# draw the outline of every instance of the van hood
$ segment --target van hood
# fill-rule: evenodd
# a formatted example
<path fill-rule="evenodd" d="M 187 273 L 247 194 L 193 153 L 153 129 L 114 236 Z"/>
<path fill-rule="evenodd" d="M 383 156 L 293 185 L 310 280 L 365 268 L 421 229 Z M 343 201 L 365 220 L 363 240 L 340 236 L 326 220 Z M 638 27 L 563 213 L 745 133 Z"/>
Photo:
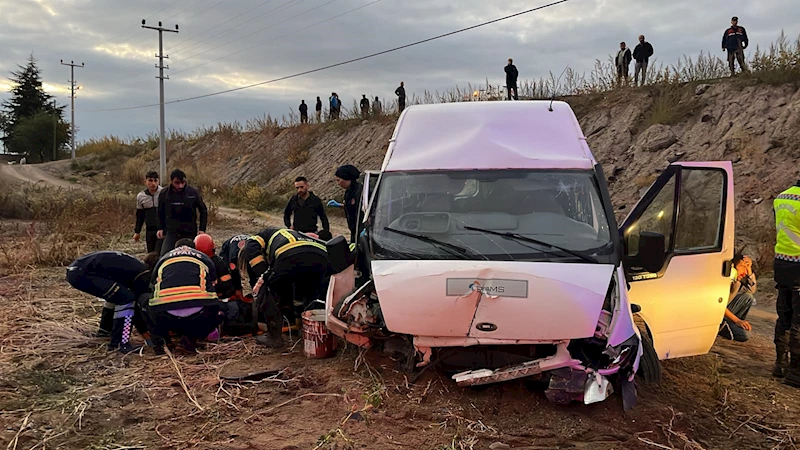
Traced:
<path fill-rule="evenodd" d="M 587 338 L 594 335 L 614 269 L 612 264 L 553 263 L 545 262 L 378 260 L 371 263 L 374 282 L 386 328 L 393 332 L 418 336 L 441 337 L 465 337 L 543 342 Z"/>

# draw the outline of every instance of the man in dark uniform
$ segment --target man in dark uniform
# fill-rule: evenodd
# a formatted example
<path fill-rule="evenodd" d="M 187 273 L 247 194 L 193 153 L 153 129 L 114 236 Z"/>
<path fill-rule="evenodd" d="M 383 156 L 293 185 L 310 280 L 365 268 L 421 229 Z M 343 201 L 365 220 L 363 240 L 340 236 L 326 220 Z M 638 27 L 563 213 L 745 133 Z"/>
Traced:
<path fill-rule="evenodd" d="M 735 63 L 737 61 L 742 72 L 746 72 L 747 68 L 744 56 L 744 50 L 749 44 L 749 40 L 745 28 L 738 25 L 738 17 L 734 16 L 731 20 L 731 27 L 725 30 L 722 40 L 722 47 L 723 51 L 727 51 L 727 56 L 731 77 L 735 76 Z"/>
<path fill-rule="evenodd" d="M 343 165 L 338 168 L 335 173 L 335 179 L 338 185 L 345 190 L 344 197 L 344 203 L 340 204 L 334 200 L 328 201 L 328 206 L 343 207 L 351 234 L 350 235 L 350 244 L 355 243 L 356 233 L 361 207 L 361 199 L 363 186 L 358 181 L 360 174 L 359 170 L 355 167 L 351 165 Z"/>
<path fill-rule="evenodd" d="M 144 315 L 153 337 L 155 353 L 162 353 L 164 344 L 170 343 L 170 331 L 182 335 L 181 342 L 184 349 L 194 353 L 197 340 L 207 337 L 220 323 L 224 318 L 219 315 L 220 305 L 216 291 L 218 280 L 214 263 L 209 257 L 194 248 L 191 239 L 181 239 L 176 244 L 176 248 L 168 252 L 158 261 L 151 275 L 152 294 L 140 297 Z"/>
<path fill-rule="evenodd" d="M 138 243 L 140 239 L 140 235 L 143 225 L 146 226 L 146 248 L 148 253 L 154 251 L 160 254 L 163 240 L 158 238 L 158 199 L 163 188 L 159 184 L 159 177 L 158 173 L 154 171 L 150 171 L 146 175 L 145 183 L 146 189 L 138 193 L 136 199 L 137 210 L 136 211 L 136 221 L 133 239 Z"/>
<path fill-rule="evenodd" d="M 784 191 L 776 197 L 773 203 L 776 223 L 776 238 L 774 266 L 774 278 L 778 292 L 776 307 L 777 317 L 774 340 L 777 357 L 772 376 L 785 378 L 783 383 L 800 389 L 800 180 L 795 185 Z"/>
<path fill-rule="evenodd" d="M 208 213 L 207 208 L 199 192 L 193 187 L 187 185 L 185 173 L 178 168 L 170 174 L 171 185 L 167 188 L 163 189 L 158 199 L 158 239 L 164 238 L 161 254 L 163 256 L 174 248 L 176 241 L 183 238 L 194 239 L 198 233 L 202 234 L 206 232 Z M 199 211 L 199 228 L 197 222 L 197 215 Z"/>
<path fill-rule="evenodd" d="M 149 339 L 146 326 L 136 305 L 136 301 L 140 296 L 149 292 L 150 271 L 158 259 L 158 255 L 152 252 L 142 261 L 131 255 L 113 251 L 99 251 L 82 256 L 69 265 L 66 272 L 66 279 L 75 289 L 105 300 L 109 304 L 114 305 L 113 309 L 104 307 L 100 328 L 111 331 L 111 340 L 107 347 L 109 351 L 117 350 L 126 353 L 136 350 L 130 343 L 131 326 L 135 326 L 145 339 Z"/>
<path fill-rule="evenodd" d="M 230 271 L 232 286 L 235 292 L 235 296 L 239 297 L 243 297 L 243 288 L 240 269 L 239 271 L 238 260 L 240 251 L 245 245 L 251 235 L 241 234 L 232 237 L 225 241 L 221 247 L 220 256 Z"/>
<path fill-rule="evenodd" d="M 280 315 L 278 307 L 274 303 L 285 306 L 289 313 L 291 319 L 299 318 L 301 313 L 315 300 L 319 299 L 323 281 L 329 273 L 329 262 L 325 245 L 297 231 L 277 228 L 268 228 L 249 238 L 240 256 L 240 264 L 246 265 L 251 285 L 259 303 L 259 311 L 264 312 L 268 330 L 273 331 L 266 336 L 260 338 L 258 342 L 272 346 L 280 346 L 282 342 L 277 342 L 274 331 L 275 327 L 280 330 Z M 274 300 L 266 291 L 275 296 Z"/>

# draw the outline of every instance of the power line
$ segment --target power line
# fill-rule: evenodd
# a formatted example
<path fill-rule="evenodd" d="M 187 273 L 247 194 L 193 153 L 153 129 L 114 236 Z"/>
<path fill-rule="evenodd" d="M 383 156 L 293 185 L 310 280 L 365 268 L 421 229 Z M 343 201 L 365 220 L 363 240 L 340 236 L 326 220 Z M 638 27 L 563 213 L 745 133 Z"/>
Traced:
<path fill-rule="evenodd" d="M 297 33 L 317 26 L 340 17 L 344 16 L 382 1 L 383 0 L 375 0 L 369 3 L 352 9 L 345 12 L 321 21 L 305 27 L 265 41 L 247 48 L 211 60 L 173 73 L 175 75 L 221 60 L 233 56 L 271 42 L 273 42 Z"/>
<path fill-rule="evenodd" d="M 202 32 L 188 38 L 176 44 L 174 51 L 175 51 L 191 47 L 193 44 L 190 44 L 187 46 L 183 46 L 183 44 L 190 41 L 195 38 L 229 22 L 256 9 L 274 0 L 266 0 L 260 4 L 246 11 L 206 30 Z"/>
<path fill-rule="evenodd" d="M 331 0 L 327 2 L 307 10 L 301 13 L 294 16 L 288 18 L 284 20 L 267 26 L 261 29 L 233 40 L 226 43 L 209 49 L 199 53 L 195 54 L 190 57 L 179 60 L 183 62 L 201 55 L 228 45 L 232 43 L 253 35 L 261 32 L 273 27 L 287 22 L 291 20 L 323 7 L 328 5 L 339 0 Z"/>
<path fill-rule="evenodd" d="M 172 104 L 201 99 L 223 94 L 234 92 L 298 77 L 330 69 L 386 54 L 418 45 L 474 29 L 526 14 L 537 11 L 568 2 L 570 0 L 560 0 L 551 3 L 533 8 L 513 14 L 489 21 L 415 42 L 379 52 L 318 68 L 274 79 L 239 87 L 197 96 L 165 102 L 165 104 Z M 143 105 L 130 107 L 95 110 L 88 110 L 84 112 L 103 112 L 139 109 L 161 105 L 157 103 L 155 104 Z"/>
<path fill-rule="evenodd" d="M 288 6 L 289 8 L 295 4 L 305 0 L 289 0 L 289 1 L 276 8 L 272 9 L 261 14 L 253 17 L 248 20 L 226 30 L 224 30 L 197 43 L 184 48 L 183 50 L 185 50 L 199 44 L 201 42 L 203 42 L 231 31 L 243 25 L 253 21 L 265 15 L 279 11 L 283 9 Z M 207 52 L 221 47 L 222 46 L 217 46 L 186 58 L 180 58 L 180 61 L 185 61 L 193 58 L 201 54 L 207 53 Z M 222 45 L 223 46 L 242 38 L 234 40 Z M 254 33 L 241 37 L 246 37 L 256 33 Z M 257 32 L 263 31 L 263 29 L 256 31 Z"/>

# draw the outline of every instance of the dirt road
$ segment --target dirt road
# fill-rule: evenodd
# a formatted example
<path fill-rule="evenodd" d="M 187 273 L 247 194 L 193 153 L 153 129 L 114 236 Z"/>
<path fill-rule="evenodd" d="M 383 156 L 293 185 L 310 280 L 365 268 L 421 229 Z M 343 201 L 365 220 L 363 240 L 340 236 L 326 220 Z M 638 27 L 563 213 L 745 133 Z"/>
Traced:
<path fill-rule="evenodd" d="M 80 186 L 58 178 L 45 170 L 39 165 L 26 164 L 22 165 L 14 164 L 15 165 L 0 164 L 0 178 L 8 181 L 17 182 L 44 183 L 66 189 L 79 188 Z"/>

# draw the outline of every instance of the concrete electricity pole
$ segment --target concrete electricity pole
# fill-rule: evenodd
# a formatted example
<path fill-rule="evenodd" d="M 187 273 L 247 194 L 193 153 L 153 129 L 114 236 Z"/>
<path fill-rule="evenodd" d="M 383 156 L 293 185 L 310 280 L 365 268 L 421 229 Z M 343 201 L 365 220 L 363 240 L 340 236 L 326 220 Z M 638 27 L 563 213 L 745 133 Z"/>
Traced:
<path fill-rule="evenodd" d="M 70 81 L 71 89 L 71 96 L 70 94 L 71 102 L 71 158 L 75 159 L 76 155 L 75 140 L 75 109 L 74 105 L 76 85 L 74 79 L 74 68 L 76 67 L 83 68 L 85 64 L 81 63 L 80 65 L 74 64 L 74 61 L 70 61 L 70 63 L 64 63 L 62 59 L 60 64 L 72 67 L 71 68 L 71 77 Z"/>
<path fill-rule="evenodd" d="M 179 33 L 177 23 L 174 30 L 161 27 L 163 22 L 158 22 L 158 27 L 149 26 L 145 25 L 146 20 L 142 19 L 142 28 L 157 30 L 159 35 L 159 52 L 156 56 L 159 60 L 159 64 L 155 67 L 159 69 L 159 76 L 158 76 L 160 88 L 160 141 L 159 145 L 160 149 L 160 179 L 163 183 L 167 183 L 166 162 L 165 118 L 164 107 L 164 80 L 170 78 L 164 75 L 164 69 L 169 69 L 169 67 L 164 65 L 164 60 L 169 58 L 163 54 L 163 40 L 162 36 L 164 31 Z"/>

